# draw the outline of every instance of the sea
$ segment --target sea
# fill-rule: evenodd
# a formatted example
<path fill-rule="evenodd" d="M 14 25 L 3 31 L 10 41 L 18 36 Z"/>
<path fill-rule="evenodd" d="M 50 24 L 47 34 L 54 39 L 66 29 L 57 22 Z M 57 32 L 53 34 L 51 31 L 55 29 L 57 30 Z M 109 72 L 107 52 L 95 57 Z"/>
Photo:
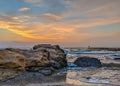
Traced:
<path fill-rule="evenodd" d="M 99 51 L 83 49 L 64 49 L 64 50 L 67 55 L 67 67 L 60 70 L 56 73 L 50 76 L 42 76 L 38 73 L 27 73 L 25 78 L 23 74 L 21 77 L 22 78 L 12 79 L 7 81 L 0 84 L 0 86 L 120 86 L 120 64 L 120 60 L 115 60 L 115 58 L 120 58 L 120 51 L 115 51 L 99 50 Z M 74 63 L 75 60 L 80 57 L 84 57 L 85 56 L 99 59 L 102 63 L 111 64 L 117 64 L 119 67 L 113 67 L 115 66 L 97 68 L 91 67 L 85 68 L 87 67 L 79 67 L 76 65 Z"/>

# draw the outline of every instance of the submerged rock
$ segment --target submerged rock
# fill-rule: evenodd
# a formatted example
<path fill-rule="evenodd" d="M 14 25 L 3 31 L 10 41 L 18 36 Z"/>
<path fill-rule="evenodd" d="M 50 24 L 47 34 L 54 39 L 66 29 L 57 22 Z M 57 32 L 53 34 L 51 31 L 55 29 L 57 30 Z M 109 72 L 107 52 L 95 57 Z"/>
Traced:
<path fill-rule="evenodd" d="M 95 58 L 85 57 L 79 57 L 81 58 L 77 58 L 77 60 L 75 60 L 74 64 L 78 65 L 76 66 L 85 67 L 101 67 L 102 65 L 99 59 Z"/>

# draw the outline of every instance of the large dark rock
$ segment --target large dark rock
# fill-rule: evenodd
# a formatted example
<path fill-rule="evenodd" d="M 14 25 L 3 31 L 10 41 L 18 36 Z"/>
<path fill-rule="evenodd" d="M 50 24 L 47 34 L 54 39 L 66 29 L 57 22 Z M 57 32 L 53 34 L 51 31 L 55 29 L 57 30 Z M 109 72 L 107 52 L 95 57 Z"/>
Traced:
<path fill-rule="evenodd" d="M 102 66 L 100 60 L 96 58 L 84 57 L 80 57 L 79 59 L 78 57 L 74 63 L 75 64 L 78 66 L 83 67 L 101 67 Z"/>
<path fill-rule="evenodd" d="M 26 57 L 26 67 L 27 71 L 39 71 L 39 69 L 42 70 L 46 67 L 46 68 L 51 67 L 55 69 L 59 69 L 64 67 L 67 66 L 66 54 L 64 52 L 58 45 L 42 44 L 38 44 L 40 45 L 36 45 L 32 48 L 34 49 L 30 51 L 28 51 L 24 54 Z"/>
<path fill-rule="evenodd" d="M 120 61 L 120 58 L 119 57 L 115 57 L 117 58 L 113 58 L 115 59 L 113 60 Z"/>

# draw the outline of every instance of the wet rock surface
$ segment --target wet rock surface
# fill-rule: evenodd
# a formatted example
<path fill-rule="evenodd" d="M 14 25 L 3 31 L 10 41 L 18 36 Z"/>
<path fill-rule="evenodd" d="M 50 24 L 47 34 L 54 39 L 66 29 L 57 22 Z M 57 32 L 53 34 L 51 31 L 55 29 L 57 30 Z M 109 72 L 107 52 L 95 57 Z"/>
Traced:
<path fill-rule="evenodd" d="M 22 72 L 21 71 L 17 71 L 9 69 L 0 69 L 0 81 L 6 81 L 8 79 L 14 78 L 16 76 L 22 74 Z"/>
<path fill-rule="evenodd" d="M 36 45 L 32 48 L 34 49 L 29 50 L 25 50 L 17 49 L 8 48 L 3 50 L 0 50 L 0 70 L 1 68 L 0 73 L 2 69 L 3 74 L 5 71 L 3 70 L 10 70 L 14 71 L 13 74 L 9 74 L 6 76 L 10 76 L 8 77 L 4 76 L 3 77 L 1 73 L 1 76 L 6 79 L 10 77 L 13 76 L 15 76 L 19 74 L 18 71 L 21 73 L 24 73 L 25 71 L 30 72 L 39 72 L 43 74 L 44 75 L 50 75 L 54 73 L 55 71 L 64 67 L 66 67 L 67 63 L 66 59 L 66 55 L 62 49 L 57 45 L 45 44 L 38 44 L 40 45 Z M 0 81 L 4 79 L 0 78 Z M 8 73 L 7 71 L 6 73 Z M 11 71 L 10 73 L 12 73 Z"/>

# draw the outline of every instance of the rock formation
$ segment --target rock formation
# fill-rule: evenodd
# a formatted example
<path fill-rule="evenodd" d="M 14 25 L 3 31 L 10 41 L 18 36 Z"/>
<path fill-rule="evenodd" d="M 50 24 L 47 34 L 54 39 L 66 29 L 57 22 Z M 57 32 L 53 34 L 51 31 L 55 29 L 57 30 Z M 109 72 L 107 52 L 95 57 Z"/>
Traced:
<path fill-rule="evenodd" d="M 120 61 L 120 57 L 116 57 L 116 58 L 113 59 L 119 61 Z"/>
<path fill-rule="evenodd" d="M 57 45 L 43 44 L 38 44 L 40 45 L 35 45 L 32 50 L 27 50 L 15 49 L 9 48 L 2 50 L 0 50 L 0 68 L 3 72 L 8 73 L 3 70 L 8 70 L 17 71 L 12 73 L 15 73 L 12 75 L 13 74 L 9 74 L 6 76 L 10 76 L 13 75 L 11 76 L 17 75 L 16 73 L 20 74 L 17 72 L 19 71 L 23 73 L 26 71 L 31 72 L 39 72 L 43 74 L 44 75 L 49 75 L 53 73 L 57 70 L 62 68 L 66 66 L 67 64 L 66 56 L 63 50 Z M 3 76 L 2 76 L 3 78 L 2 79 L 5 77 Z"/>
<path fill-rule="evenodd" d="M 0 68 L 7 69 L 11 69 L 18 70 L 22 69 L 21 70 L 25 68 L 25 56 L 21 54 L 7 50 L 4 50 L 0 51 Z"/>
<path fill-rule="evenodd" d="M 75 64 L 78 66 L 83 67 L 101 67 L 102 65 L 99 59 L 95 58 L 87 57 L 79 57 L 81 58 L 77 58 L 74 63 Z"/>

